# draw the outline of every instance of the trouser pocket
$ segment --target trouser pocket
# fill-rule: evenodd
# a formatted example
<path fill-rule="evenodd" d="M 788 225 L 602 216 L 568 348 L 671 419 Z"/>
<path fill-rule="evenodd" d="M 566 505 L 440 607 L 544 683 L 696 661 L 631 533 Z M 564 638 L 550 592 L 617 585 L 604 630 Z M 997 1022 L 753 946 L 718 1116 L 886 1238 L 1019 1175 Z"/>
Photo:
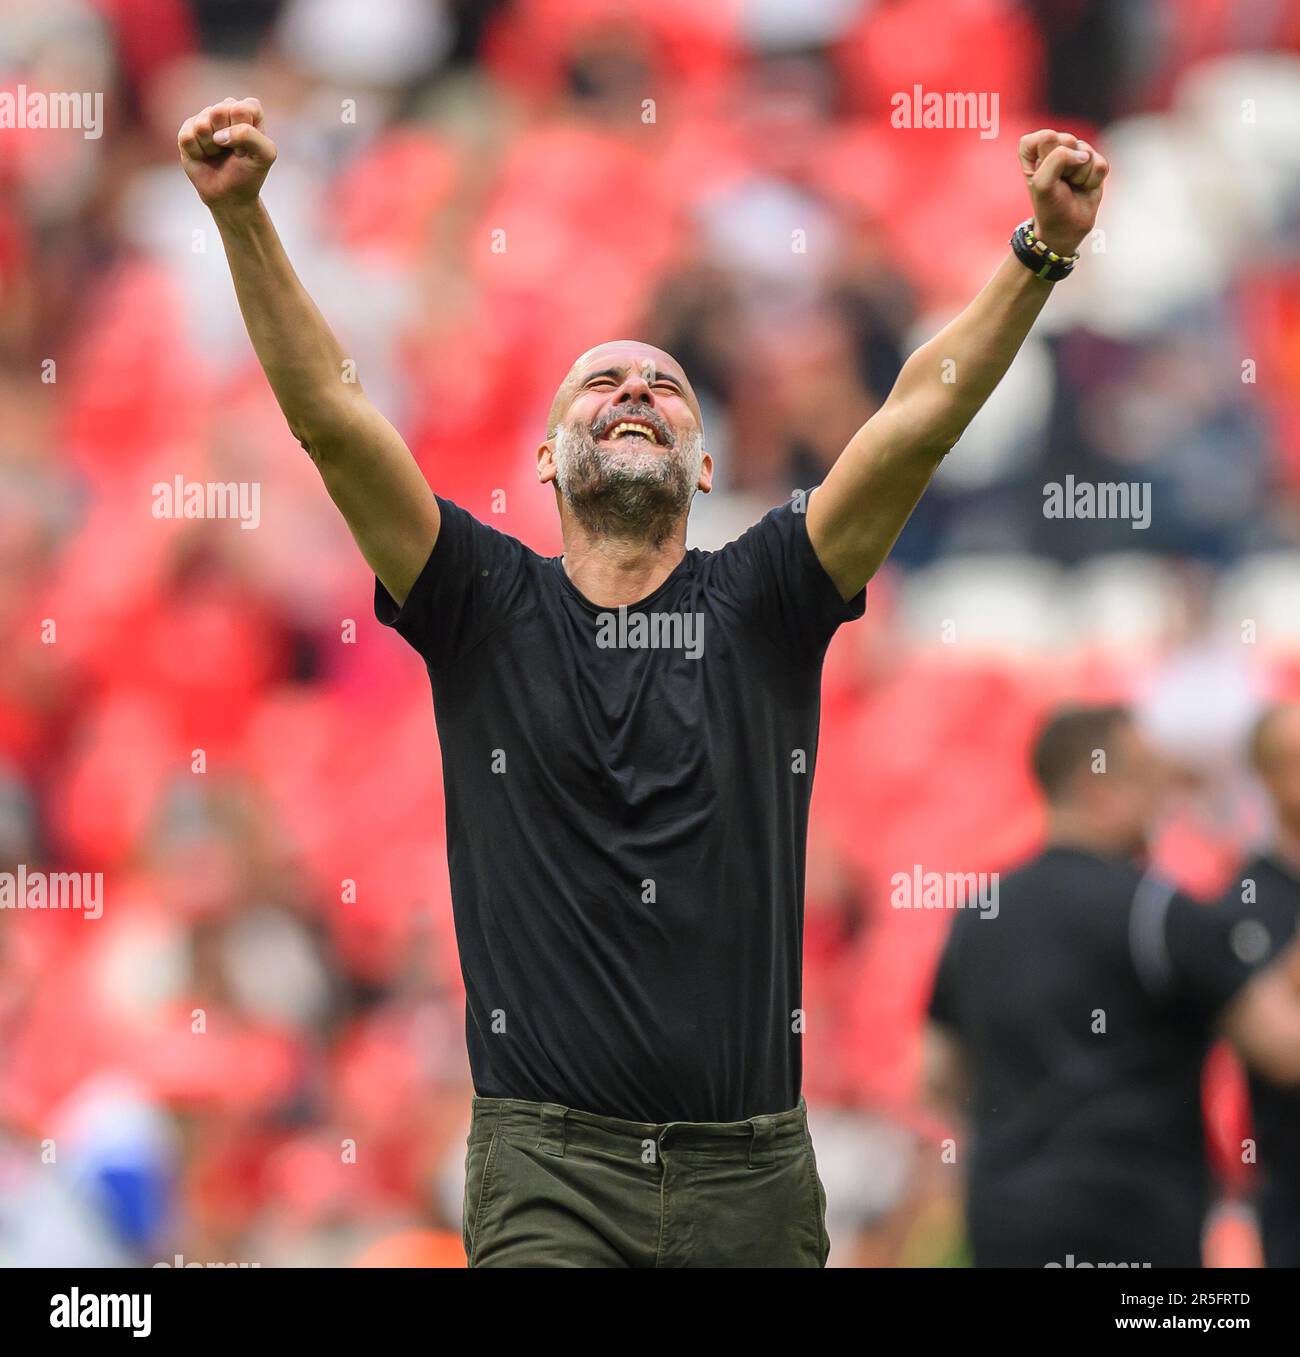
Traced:
<path fill-rule="evenodd" d="M 825 1191 L 817 1170 L 815 1153 L 809 1136 L 806 1143 L 806 1157 L 812 1192 L 812 1203 L 820 1244 L 820 1265 L 824 1268 L 829 1255 L 830 1243 L 826 1225 L 826 1209 L 827 1201 Z"/>
<path fill-rule="evenodd" d="M 499 1126 L 495 1122 L 489 1125 L 477 1125 L 472 1127 L 468 1141 L 465 1171 L 465 1186 L 462 1216 L 462 1238 L 469 1267 L 473 1265 L 479 1225 L 487 1199 L 499 1138 Z"/>

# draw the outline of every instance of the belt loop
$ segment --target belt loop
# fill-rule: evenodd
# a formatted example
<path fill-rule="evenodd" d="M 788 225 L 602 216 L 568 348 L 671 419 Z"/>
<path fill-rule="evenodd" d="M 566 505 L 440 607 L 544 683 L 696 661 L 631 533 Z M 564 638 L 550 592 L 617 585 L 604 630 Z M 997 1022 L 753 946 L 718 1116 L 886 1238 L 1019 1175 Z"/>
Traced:
<path fill-rule="evenodd" d="M 565 1124 L 566 1108 L 558 1104 L 546 1103 L 541 1105 L 540 1112 L 541 1131 L 537 1147 L 539 1151 L 558 1157 L 564 1157 L 566 1147 Z"/>
<path fill-rule="evenodd" d="M 774 1156 L 772 1146 L 774 1135 L 773 1119 L 769 1116 L 761 1116 L 749 1119 L 752 1133 L 749 1154 L 749 1165 L 751 1169 L 773 1163 Z"/>

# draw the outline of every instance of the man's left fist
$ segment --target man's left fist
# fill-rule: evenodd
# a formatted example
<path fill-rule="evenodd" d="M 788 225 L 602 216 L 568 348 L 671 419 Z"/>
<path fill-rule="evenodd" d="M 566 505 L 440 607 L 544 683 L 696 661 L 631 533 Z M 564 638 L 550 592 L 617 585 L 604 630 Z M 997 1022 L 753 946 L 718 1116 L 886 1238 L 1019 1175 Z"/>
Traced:
<path fill-rule="evenodd" d="M 1094 226 L 1109 166 L 1105 158 L 1088 143 L 1069 133 L 1043 129 L 1022 137 L 1019 144 L 1019 161 L 1026 179 L 1033 208 L 1035 234 L 1058 254 L 1072 255 Z"/>

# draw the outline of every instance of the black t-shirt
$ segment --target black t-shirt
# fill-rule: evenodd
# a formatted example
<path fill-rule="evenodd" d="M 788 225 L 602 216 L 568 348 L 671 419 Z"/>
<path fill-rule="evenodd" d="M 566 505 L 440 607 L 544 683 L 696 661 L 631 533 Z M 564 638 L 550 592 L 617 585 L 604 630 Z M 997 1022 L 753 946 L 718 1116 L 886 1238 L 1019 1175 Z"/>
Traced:
<path fill-rule="evenodd" d="M 1194 902 L 1127 862 L 1108 861 L 1077 850 L 1054 847 L 1000 882 L 998 913 L 957 915 L 939 966 L 929 1014 L 961 1040 L 971 1068 L 971 1146 L 968 1158 L 969 1230 L 977 1264 L 1012 1266 L 1067 1265 L 1067 1255 L 1092 1264 L 1196 1265 L 1208 1186 L 1200 1098 L 1202 1068 L 1216 1016 L 1250 972 L 1231 945 L 1227 911 Z"/>
<path fill-rule="evenodd" d="M 447 847 L 455 922 L 467 997 L 467 1043 L 478 1094 L 543 1101 L 638 1121 L 731 1121 L 789 1109 L 798 1102 L 801 1078 L 801 952 L 806 828 L 818 732 L 820 675 L 825 649 L 838 624 L 863 614 L 865 591 L 846 604 L 813 552 L 804 516 L 787 503 L 718 552 L 690 550 L 654 594 L 622 610 L 594 606 L 570 583 L 560 558 L 545 558 L 441 498 L 441 531 L 430 558 L 400 610 L 377 581 L 375 611 L 424 657 L 431 681 L 445 782 Z"/>
<path fill-rule="evenodd" d="M 1300 1089 L 1280 1087 L 1248 1070 L 1259 1168 L 1262 1182 L 1261 1202 L 1264 1218 L 1265 1251 L 1270 1265 L 1276 1265 L 1271 1255 L 1281 1251 L 1284 1243 L 1277 1232 L 1285 1231 L 1288 1266 L 1300 1266 Z M 1273 857 L 1264 854 L 1245 865 L 1224 898 L 1224 906 L 1235 919 L 1234 941 L 1240 953 L 1265 965 L 1293 941 L 1300 922 L 1300 879 Z"/>

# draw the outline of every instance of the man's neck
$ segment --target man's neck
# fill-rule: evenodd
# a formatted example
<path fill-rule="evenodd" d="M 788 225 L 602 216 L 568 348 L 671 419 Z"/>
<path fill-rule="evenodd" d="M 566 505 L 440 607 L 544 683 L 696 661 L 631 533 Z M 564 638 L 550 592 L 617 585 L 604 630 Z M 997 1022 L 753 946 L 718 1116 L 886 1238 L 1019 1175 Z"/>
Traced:
<path fill-rule="evenodd" d="M 602 607 L 618 607 L 636 603 L 656 592 L 685 556 L 685 518 L 678 524 L 674 532 L 656 543 L 642 537 L 622 536 L 605 532 L 593 535 L 566 513 L 562 522 L 564 545 L 563 567 L 569 579 L 585 598 Z"/>
<path fill-rule="evenodd" d="M 1065 808 L 1055 808 L 1048 812 L 1046 841 L 1049 847 L 1075 849 L 1110 860 L 1136 857 L 1135 852 L 1114 842 L 1113 837 L 1097 826 L 1086 816 Z"/>

